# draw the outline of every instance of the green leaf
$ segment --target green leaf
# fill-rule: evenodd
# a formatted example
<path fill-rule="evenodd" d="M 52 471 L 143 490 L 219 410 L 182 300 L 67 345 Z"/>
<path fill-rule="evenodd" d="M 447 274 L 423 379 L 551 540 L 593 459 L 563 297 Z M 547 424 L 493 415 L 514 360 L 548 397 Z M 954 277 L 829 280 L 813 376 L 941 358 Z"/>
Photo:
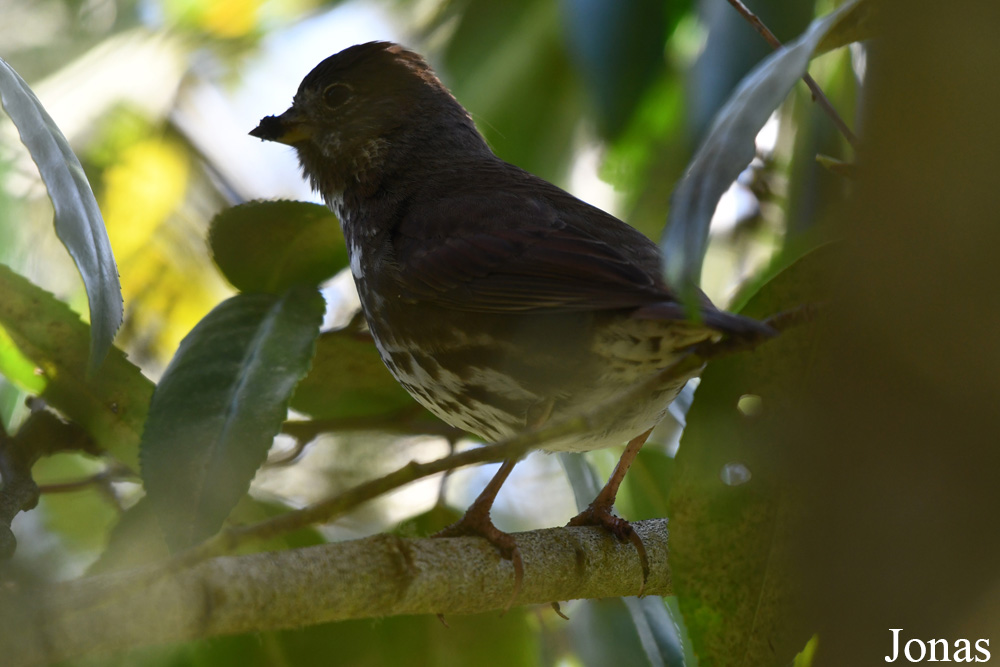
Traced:
<path fill-rule="evenodd" d="M 818 635 L 813 635 L 809 640 L 801 652 L 796 655 L 793 662 L 792 667 L 811 667 L 813 663 L 818 645 Z"/>
<path fill-rule="evenodd" d="M 444 3 L 436 24 L 451 34 L 443 54 L 441 72 L 446 83 L 461 103 L 469 110 L 489 144 L 500 157 L 543 178 L 557 183 L 565 176 L 578 125 L 585 107 L 582 103 L 582 90 L 565 51 L 558 2 L 533 0 L 514 0 L 510 2 L 480 2 Z"/>
<path fill-rule="evenodd" d="M 874 21 L 879 10 L 878 3 L 870 0 L 859 0 L 829 29 L 815 49 L 815 56 L 853 43 L 870 39 L 875 36 Z"/>
<path fill-rule="evenodd" d="M 138 443 L 154 386 L 117 348 L 113 348 L 98 373 L 88 373 L 89 328 L 67 305 L 4 266 L 0 265 L 0 325 L 23 357 L 31 360 L 36 368 L 34 382 L 22 382 L 20 370 L 7 376 L 28 391 L 36 391 L 42 385 L 41 398 L 84 429 L 99 446 L 133 469 L 138 467 Z"/>
<path fill-rule="evenodd" d="M 661 244 L 667 281 L 690 296 L 695 293 L 690 288 L 698 283 L 701 271 L 711 218 L 722 195 L 754 157 L 756 136 L 772 113 L 783 101 L 794 84 L 806 73 L 809 62 L 820 40 L 856 3 L 850 1 L 834 12 L 814 21 L 802 36 L 771 55 L 745 77 L 716 118 L 707 136 L 692 159 L 683 178 L 673 192 L 666 229 Z"/>
<path fill-rule="evenodd" d="M 187 643 L 170 663 L 187 667 L 218 667 L 222 665 L 237 665 L 241 667 L 273 667 L 277 665 L 300 667 L 327 667 L 331 665 L 409 667 L 465 667 L 472 665 L 515 667 L 532 667 L 540 664 L 540 655 L 538 614 L 529 609 L 515 608 L 501 618 L 495 613 L 472 616 L 448 616 L 445 624 L 432 615 L 391 617 L 375 621 L 361 620 L 322 624 L 289 630 L 222 637 Z"/>
<path fill-rule="evenodd" d="M 120 282 L 106 229 L 94 195 L 80 163 L 63 135 L 24 80 L 4 61 L 0 58 L 0 100 L 19 132 L 21 139 L 37 166 L 51 198 L 55 212 L 55 228 L 58 236 L 70 253 L 82 276 L 90 307 L 90 356 L 88 368 L 93 371 L 101 364 L 111 347 L 115 333 L 122 322 L 123 308 Z"/>
<path fill-rule="evenodd" d="M 318 419 L 339 419 L 390 414 L 416 406 L 415 402 L 386 369 L 373 342 L 359 337 L 352 331 L 345 329 L 324 333 L 318 338 L 315 357 L 309 374 L 299 383 L 291 402 L 292 408 Z"/>
<path fill-rule="evenodd" d="M 347 249 L 336 216 L 325 207 L 314 203 L 281 200 L 251 202 L 227 209 L 216 215 L 211 224 L 209 242 L 214 259 L 222 272 L 232 285 L 244 292 L 262 292 L 280 294 L 293 285 L 318 285 L 348 265 Z"/>
<path fill-rule="evenodd" d="M 22 353 L 6 330 L 0 327 L 0 373 L 18 387 L 27 392 L 37 395 L 43 392 L 47 383 L 44 377 L 36 372 L 36 365 Z"/>
<path fill-rule="evenodd" d="M 607 2 L 603 0 L 576 0 L 560 3 L 569 47 L 578 65 L 577 69 L 594 104 L 599 128 L 603 136 L 611 138 L 618 136 L 628 122 L 647 88 L 658 71 L 664 68 L 664 46 L 668 30 L 689 7 L 687 2 L 664 3 L 660 0 L 632 0 L 628 2 Z"/>
<path fill-rule="evenodd" d="M 583 511 L 596 498 L 604 483 L 591 463 L 583 456 L 577 453 L 559 452 L 557 455 L 564 470 L 573 493 L 578 511 Z"/>
<path fill-rule="evenodd" d="M 295 287 L 280 296 L 265 294 L 236 295 L 215 308 L 184 339 L 155 391 L 141 445 L 142 476 L 170 548 L 177 551 L 214 534 L 243 495 L 286 416 L 289 396 L 308 369 L 325 304 L 315 288 Z"/>
<path fill-rule="evenodd" d="M 794 518 L 795 503 L 785 502 L 795 481 L 785 478 L 783 460 L 792 453 L 775 451 L 771 414 L 781 414 L 780 407 L 809 372 L 816 347 L 814 327 L 808 325 L 787 331 L 755 351 L 712 362 L 703 374 L 679 449 L 669 500 L 672 578 L 684 618 L 702 665 L 729 664 L 736 655 L 746 664 L 788 664 L 810 635 L 796 626 L 790 600 L 787 537 Z M 796 261 L 757 292 L 742 313 L 758 317 L 818 301 L 817 289 L 833 249 L 826 247 Z"/>

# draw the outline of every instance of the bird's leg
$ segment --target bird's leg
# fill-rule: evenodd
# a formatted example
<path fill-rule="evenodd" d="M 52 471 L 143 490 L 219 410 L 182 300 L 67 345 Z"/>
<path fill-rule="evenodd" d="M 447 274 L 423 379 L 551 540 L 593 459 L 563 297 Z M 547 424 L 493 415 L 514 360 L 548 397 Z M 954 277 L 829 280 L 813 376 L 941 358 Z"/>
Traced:
<path fill-rule="evenodd" d="M 594 525 L 603 527 L 622 541 L 629 541 L 635 546 L 640 558 L 642 569 L 642 580 L 638 596 L 642 596 L 649 573 L 648 559 L 642 540 L 627 521 L 613 514 L 613 508 L 620 485 L 639 451 L 648 438 L 653 429 L 650 429 L 629 442 L 607 483 L 587 509 L 571 519 L 567 525 L 572 526 L 581 526 Z"/>
<path fill-rule="evenodd" d="M 499 530 L 492 522 L 490 512 L 500 488 L 512 471 L 518 459 L 505 459 L 495 475 L 459 521 L 437 533 L 432 537 L 450 537 L 470 535 L 481 535 L 497 548 L 503 558 L 511 560 L 514 570 L 515 578 L 513 591 L 503 613 L 509 609 L 520 592 L 523 580 L 523 562 L 515 539 L 509 534 Z M 537 402 L 528 409 L 526 417 L 526 427 L 530 429 L 539 427 L 547 421 L 552 412 L 556 400 L 549 398 Z"/>
<path fill-rule="evenodd" d="M 507 459 L 502 464 L 499 470 L 468 509 L 464 516 L 457 522 L 435 534 L 434 537 L 453 537 L 473 534 L 483 536 L 496 546 L 505 558 L 510 559 L 512 550 L 516 548 L 511 537 L 498 529 L 493 525 L 490 515 L 491 508 L 502 485 L 509 475 L 516 463 L 516 459 Z"/>
<path fill-rule="evenodd" d="M 437 533 L 432 537 L 454 537 L 472 535 L 478 535 L 484 538 L 497 548 L 503 558 L 510 560 L 513 564 L 515 579 L 513 592 L 503 612 L 508 610 L 519 593 L 523 579 L 523 562 L 515 539 L 509 534 L 498 529 L 491 520 L 490 512 L 500 488 L 509 475 L 517 461 L 516 459 L 506 459 L 502 464 L 499 470 L 469 508 L 463 517 L 457 522 Z"/>

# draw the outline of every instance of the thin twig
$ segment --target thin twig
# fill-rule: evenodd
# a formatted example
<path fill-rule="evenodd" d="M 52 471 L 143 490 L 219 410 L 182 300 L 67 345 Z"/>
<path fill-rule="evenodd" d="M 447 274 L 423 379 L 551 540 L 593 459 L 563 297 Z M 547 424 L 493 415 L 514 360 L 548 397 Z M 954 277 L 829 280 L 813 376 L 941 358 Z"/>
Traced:
<path fill-rule="evenodd" d="M 121 464 L 113 463 L 101 471 L 83 478 L 71 481 L 45 484 L 39 485 L 38 489 L 41 494 L 52 494 L 69 493 L 86 490 L 90 486 L 107 487 L 114 481 L 123 481 L 130 477 L 134 477 L 134 473 L 127 467 Z"/>
<path fill-rule="evenodd" d="M 57 494 L 78 492 L 85 490 L 90 487 L 103 483 L 109 479 L 108 471 L 104 471 L 81 479 L 72 481 L 39 485 L 38 490 L 40 494 Z"/>
<path fill-rule="evenodd" d="M 807 72 L 802 77 L 812 93 L 813 98 L 829 116 L 837 128 L 844 136 L 854 149 L 858 148 L 858 138 L 846 124 L 814 79 Z M 775 49 L 782 48 L 782 43 L 777 38 L 755 14 L 746 7 L 741 0 L 727 0 L 756 30 Z"/>
<path fill-rule="evenodd" d="M 422 407 L 414 403 L 412 407 L 404 409 L 389 415 L 378 415 L 367 417 L 352 417 L 344 418 L 288 421 L 283 424 L 281 432 L 301 442 L 307 443 L 323 433 L 359 431 L 367 430 L 410 435 L 439 435 L 452 439 L 463 435 L 462 431 L 450 426 L 439 420 L 430 416 Z"/>
<path fill-rule="evenodd" d="M 463 431 L 451 426 L 432 416 L 417 403 L 393 414 L 358 417 L 286 421 L 282 426 L 281 432 L 296 439 L 295 447 L 266 461 L 265 467 L 277 467 L 290 465 L 297 461 L 308 445 L 320 435 L 326 433 L 366 431 L 375 431 L 405 435 L 440 435 L 452 443 L 465 435 Z"/>

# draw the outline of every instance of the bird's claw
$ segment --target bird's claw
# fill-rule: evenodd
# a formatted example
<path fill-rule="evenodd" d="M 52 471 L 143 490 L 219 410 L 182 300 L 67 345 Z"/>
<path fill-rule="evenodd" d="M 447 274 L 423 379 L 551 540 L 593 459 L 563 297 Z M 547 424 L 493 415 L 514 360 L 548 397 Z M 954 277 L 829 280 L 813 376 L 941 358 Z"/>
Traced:
<path fill-rule="evenodd" d="M 628 541 L 634 546 L 639 556 L 642 573 L 642 577 L 638 597 L 642 597 L 648 580 L 650 569 L 647 553 L 641 538 L 628 521 L 613 514 L 610 507 L 599 504 L 593 504 L 585 510 L 570 520 L 567 526 L 596 526 L 604 528 L 622 542 Z"/>

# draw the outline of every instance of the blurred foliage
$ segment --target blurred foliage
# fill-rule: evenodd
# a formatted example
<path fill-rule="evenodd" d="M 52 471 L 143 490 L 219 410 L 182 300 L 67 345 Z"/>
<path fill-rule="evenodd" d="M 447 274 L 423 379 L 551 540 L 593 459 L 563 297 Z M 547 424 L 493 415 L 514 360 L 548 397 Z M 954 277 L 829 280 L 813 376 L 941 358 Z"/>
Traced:
<path fill-rule="evenodd" d="M 164 362 L 195 323 L 199 321 L 227 291 L 209 261 L 204 239 L 205 220 L 188 218 L 191 199 L 197 196 L 197 189 L 207 176 L 188 142 L 166 123 L 152 119 L 134 108 L 118 106 L 112 108 L 100 124 L 88 155 L 90 169 L 97 178 L 99 199 L 122 279 L 123 295 L 127 306 L 124 333 L 126 340 L 133 340 L 134 352 L 142 359 Z M 209 195 L 219 207 L 224 201 L 220 193 L 214 192 Z"/>
<path fill-rule="evenodd" d="M 262 233 L 262 220 L 227 207 L 264 196 L 301 197 L 301 191 L 280 190 L 294 163 L 275 167 L 245 134 L 253 125 L 237 114 L 208 123 L 228 108 L 275 91 L 255 90 L 240 98 L 240 87 L 253 80 L 290 94 L 311 65 L 279 52 L 334 11 L 374 10 L 386 17 L 383 37 L 404 42 L 427 55 L 501 157 L 589 199 L 596 197 L 646 234 L 658 239 L 666 220 L 670 194 L 715 113 L 741 79 L 770 49 L 723 0 L 613 2 L 598 0 L 390 0 L 322 1 L 193 0 L 9 0 L 0 30 L 0 54 L 26 78 L 66 132 L 97 195 L 117 261 L 126 304 L 125 323 L 115 342 L 139 367 L 112 351 L 113 374 L 94 379 L 85 375 L 86 327 L 61 302 L 84 311 L 80 285 L 63 250 L 52 242 L 50 206 L 20 145 L 5 131 L 0 148 L 0 258 L 4 285 L 0 339 L 0 418 L 15 432 L 26 394 L 41 395 L 62 415 L 88 427 L 112 455 L 135 470 L 139 436 L 154 385 L 183 339 L 231 291 L 279 293 L 294 283 L 319 284 L 347 263 L 331 215 L 292 216 Z M 73 664 L 311 665 L 600 664 L 599 656 L 674 665 L 696 662 L 677 608 L 690 614 L 691 641 L 710 665 L 712 622 L 723 620 L 684 563 L 699 559 L 681 547 L 678 558 L 680 600 L 647 600 L 642 614 L 617 600 L 563 606 L 572 619 L 568 625 L 546 609 L 515 609 L 504 617 L 448 618 L 449 630 L 433 618 L 398 618 L 317 626 L 301 630 L 205 641 Z M 819 224 L 850 185 L 815 161 L 817 152 L 851 163 L 848 148 L 800 85 L 779 112 L 775 143 L 759 146 L 759 160 L 745 175 L 754 205 L 716 227 L 705 282 L 722 302 L 744 281 L 760 274 L 773 252 L 784 252 L 783 268 L 832 233 Z M 108 571 L 163 557 L 165 544 L 134 476 L 111 487 L 91 486 L 74 494 L 48 495 L 25 519 L 19 554 L 0 577 L 44 580 L 85 570 Z M 320 335 L 314 366 L 290 401 L 310 418 L 337 419 L 406 414 L 410 427 L 414 403 L 391 379 L 364 338 L 347 329 Z M 739 373 L 721 368 L 716 392 L 705 386 L 696 405 L 687 463 L 650 448 L 638 460 L 622 488 L 621 509 L 628 518 L 665 516 L 689 488 L 676 481 L 693 456 L 714 457 L 704 415 L 720 409 L 735 419 L 730 384 Z M 812 72 L 851 125 L 856 112 L 858 69 L 843 49 L 818 60 Z M 306 458 L 286 471 L 285 494 L 267 495 L 252 487 L 229 516 L 229 521 L 253 521 L 298 503 Z M 762 0 L 752 6 L 781 39 L 792 39 L 814 18 L 814 2 Z M 106 469 L 108 461 L 62 453 L 35 466 L 40 482 L 73 481 Z M 657 653 L 656 631 L 679 623 L 683 648 Z M 674 529 L 695 540 L 706 522 L 680 513 Z M 319 531 L 306 531 L 264 547 L 299 546 L 323 539 Z M 384 448 L 358 435 L 357 444 L 406 463 L 407 447 Z M 251 76 L 263 60 L 280 62 L 282 75 L 262 83 Z M 331 310 L 351 310 L 350 298 L 327 285 Z M 430 518 L 411 509 L 412 526 L 442 522 L 440 507 Z M 747 546 L 715 535 L 711 544 L 730 554 Z M 337 487 L 336 474 L 322 470 L 325 483 L 314 495 Z M 614 453 L 594 452 L 587 458 L 611 466 Z M 734 509 L 713 526 L 741 525 Z M 587 154 L 599 156 L 595 168 L 579 168 Z M 331 40 L 324 56 L 350 44 Z M 800 651 L 808 635 L 786 643 Z M 713 477 L 712 492 L 730 491 Z M 279 184 L 262 194 L 259 184 Z"/>
<path fill-rule="evenodd" d="M 788 538 L 798 518 L 782 463 L 789 455 L 773 446 L 768 435 L 788 396 L 800 390 L 802 378 L 816 352 L 815 323 L 788 332 L 751 355 L 740 355 L 714 362 L 703 374 L 698 398 L 687 415 L 688 421 L 678 453 L 674 481 L 670 484 L 665 515 L 671 518 L 671 564 L 676 593 L 697 653 L 709 664 L 726 664 L 725 656 L 744 655 L 749 664 L 777 664 L 792 656 L 808 639 L 788 613 L 791 604 Z M 793 304 L 813 304 L 829 298 L 818 290 L 833 263 L 829 247 L 799 258 L 761 287 L 740 312 L 760 318 L 786 309 Z"/>
<path fill-rule="evenodd" d="M 241 291 L 279 293 L 297 284 L 316 285 L 332 277 L 348 265 L 346 244 L 335 216 L 324 206 L 303 202 L 271 201 L 229 208 L 216 215 L 211 224 L 209 243 L 215 263 L 232 285 Z"/>

